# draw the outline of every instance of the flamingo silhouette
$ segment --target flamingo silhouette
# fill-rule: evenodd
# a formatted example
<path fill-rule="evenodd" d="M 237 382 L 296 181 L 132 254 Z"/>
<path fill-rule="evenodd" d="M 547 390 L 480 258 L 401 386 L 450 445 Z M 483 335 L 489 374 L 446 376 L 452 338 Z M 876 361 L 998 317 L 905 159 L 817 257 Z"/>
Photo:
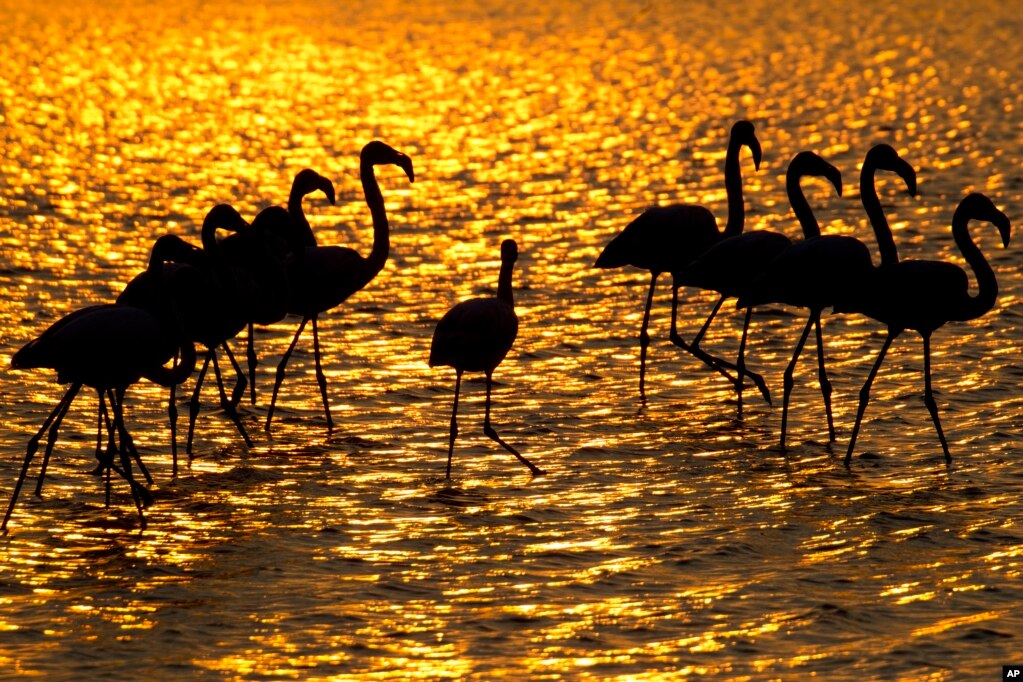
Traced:
<path fill-rule="evenodd" d="M 745 216 L 739 156 L 742 147 L 747 146 L 752 153 L 755 166 L 758 170 L 761 159 L 761 148 L 752 123 L 740 119 L 731 128 L 725 163 L 725 182 L 728 200 L 728 218 L 724 232 L 719 232 L 715 216 L 703 206 L 692 204 L 680 204 L 650 207 L 634 220 L 605 247 L 594 265 L 599 268 L 615 268 L 629 265 L 650 271 L 651 277 L 646 299 L 640 335 L 640 398 L 645 402 L 645 380 L 647 351 L 650 341 L 648 330 L 650 313 L 656 281 L 662 273 L 679 274 L 712 245 L 721 239 L 742 232 Z M 682 339 L 676 328 L 678 289 L 681 285 L 676 279 L 673 284 L 671 340 L 729 378 L 731 377 L 723 367 L 736 367 L 701 351 L 698 342 L 706 327 L 698 334 L 696 342 L 691 346 Z M 766 386 L 760 378 L 749 374 L 758 384 L 766 392 Z"/>
<path fill-rule="evenodd" d="M 858 239 L 843 235 L 821 235 L 816 220 L 802 222 L 804 240 L 794 243 L 778 255 L 740 298 L 736 306 L 742 308 L 769 303 L 781 303 L 810 310 L 807 321 L 784 375 L 784 389 L 780 449 L 785 452 L 789 400 L 794 383 L 794 369 L 811 329 L 815 327 L 819 378 L 825 409 L 830 442 L 836 440 L 831 405 L 832 388 L 826 372 L 820 317 L 824 309 L 846 301 L 873 268 L 869 249 Z M 867 153 L 860 174 L 861 196 L 877 240 L 883 264 L 898 258 L 875 189 L 876 170 L 889 170 L 897 173 L 906 181 L 910 194 L 916 193 L 915 171 L 889 145 L 877 145 Z"/>
<path fill-rule="evenodd" d="M 301 316 L 302 320 L 289 346 L 278 365 L 265 427 L 269 433 L 280 387 L 284 379 L 286 366 L 305 326 L 312 323 L 316 375 L 324 407 L 328 431 L 334 430 L 330 412 L 326 378 L 322 371 L 317 322 L 318 315 L 339 305 L 351 295 L 365 287 L 384 268 L 389 252 L 389 226 L 382 194 L 375 176 L 374 167 L 380 165 L 396 165 L 404 171 L 410 182 L 414 182 L 413 164 L 408 156 L 379 141 L 372 141 L 363 147 L 360 159 L 360 174 L 366 201 L 372 215 L 373 227 L 373 244 L 369 257 L 364 257 L 352 249 L 339 246 L 326 246 L 302 247 L 300 241 L 295 240 L 295 258 L 289 270 L 290 295 L 289 312 Z"/>
<path fill-rule="evenodd" d="M 755 230 L 727 237 L 716 243 L 678 277 L 678 282 L 683 285 L 716 291 L 722 295 L 714 309 L 715 313 L 727 297 L 741 297 L 759 276 L 763 274 L 772 260 L 793 243 L 783 234 L 766 230 Z M 842 195 L 842 175 L 836 168 L 813 152 L 801 152 L 792 159 L 786 171 L 786 188 L 790 203 L 805 233 L 819 233 L 819 228 L 800 185 L 801 178 L 808 176 L 826 177 Z M 736 365 L 741 373 L 745 372 L 745 349 L 752 308 L 747 306 Z M 736 381 L 736 386 L 739 417 L 742 413 L 743 381 Z"/>
<path fill-rule="evenodd" d="M 183 262 L 198 270 L 198 276 L 186 280 L 191 289 L 183 290 L 178 280 L 172 294 L 177 302 L 182 326 L 187 339 L 203 344 L 206 350 L 189 405 L 189 426 L 186 444 L 186 452 L 191 463 L 195 423 L 201 408 L 200 398 L 202 385 L 209 367 L 212 363 L 223 410 L 239 432 L 247 446 L 253 446 L 236 410 L 237 399 L 244 388 L 245 378 L 227 343 L 245 327 L 247 319 L 243 303 L 237 290 L 238 274 L 225 259 L 216 237 L 219 228 L 230 231 L 240 239 L 234 241 L 236 259 L 241 258 L 248 241 L 255 238 L 249 234 L 252 229 L 231 205 L 221 204 L 212 208 L 204 218 L 202 229 L 203 250 Z M 117 299 L 118 303 L 135 306 L 151 311 L 160 304 L 163 273 L 156 277 L 147 270 L 132 280 Z M 224 350 L 239 377 L 234 399 L 228 399 L 217 359 L 217 348 Z M 176 409 L 171 412 L 173 475 L 177 475 L 177 453 L 175 433 Z M 184 267 L 180 261 L 164 264 L 164 273 Z M 170 386 L 170 404 L 174 407 L 176 386 Z"/>
<path fill-rule="evenodd" d="M 295 256 L 291 248 L 316 248 L 317 243 L 309 222 L 305 215 L 302 204 L 304 197 L 317 191 L 323 192 L 331 205 L 335 205 L 335 192 L 332 182 L 312 169 L 303 169 L 296 174 L 290 191 L 287 210 L 291 220 L 290 227 L 291 234 L 273 235 L 277 240 L 280 255 L 279 259 L 282 263 Z M 249 375 L 250 400 L 253 405 L 256 401 L 256 372 L 258 365 L 258 359 L 254 346 L 254 337 L 255 325 L 250 320 L 248 327 L 247 352 L 246 352 Z"/>
<path fill-rule="evenodd" d="M 545 473 L 497 435 L 490 421 L 492 374 L 511 348 L 517 333 L 518 321 L 514 308 L 512 288 L 512 271 L 518 256 L 517 243 L 511 239 L 505 239 L 501 246 L 501 267 L 496 298 L 474 298 L 456 304 L 441 318 L 434 332 L 429 361 L 430 366 L 450 366 L 456 370 L 456 383 L 451 423 L 446 477 L 450 480 L 454 442 L 458 432 L 457 419 L 458 403 L 462 374 L 466 371 L 483 371 L 486 376 L 486 393 L 484 433 L 525 464 L 535 476 Z"/>
<path fill-rule="evenodd" d="M 971 220 L 990 222 L 997 227 L 1004 247 L 1009 245 L 1011 224 L 1008 217 L 994 206 L 989 197 L 974 192 L 963 199 L 954 212 L 951 228 L 955 242 L 977 279 L 977 295 L 970 295 L 968 275 L 960 266 L 944 261 L 910 260 L 886 263 L 868 273 L 857 296 L 848 299 L 835 309 L 841 312 L 860 312 L 887 325 L 887 335 L 877 358 L 859 394 L 859 405 L 844 464 L 849 466 L 859 430 L 869 399 L 871 386 L 893 341 L 906 329 L 916 330 L 923 339 L 925 392 L 924 401 L 933 421 L 944 453 L 946 464 L 951 464 L 952 459 L 940 421 L 931 385 L 930 335 L 947 322 L 972 320 L 985 314 L 995 305 L 998 292 L 997 280 L 991 267 L 970 236 L 968 227 Z"/>
<path fill-rule="evenodd" d="M 115 471 L 129 483 L 141 524 L 146 525 L 142 509 L 153 501 L 148 491 L 134 479 L 131 468 L 131 456 L 135 458 L 148 481 L 152 482 L 139 457 L 123 419 L 123 396 L 128 387 L 143 378 L 165 386 L 181 383 L 191 374 L 195 364 L 195 349 L 183 336 L 175 314 L 173 301 L 166 297 L 158 314 L 121 303 L 96 305 L 72 312 L 53 324 L 37 338 L 26 344 L 13 357 L 11 363 L 13 369 L 50 368 L 56 370 L 58 382 L 71 384 L 28 444 L 25 458 L 0 529 L 5 532 L 22 486 L 43 434 L 47 432 L 47 444 L 40 476 L 40 485 L 62 421 L 83 385 L 95 389 L 100 399 L 99 420 L 101 425 L 106 417 L 104 399 L 109 401 L 113 419 L 108 425 L 110 447 L 101 467 Z M 148 270 L 155 281 L 163 280 L 163 263 L 177 255 L 181 239 L 163 236 L 153 247 Z M 193 271 L 181 270 L 167 275 L 169 280 L 189 276 Z M 180 361 L 171 369 L 163 364 L 180 353 Z M 113 461 L 115 450 L 120 452 L 121 466 Z M 120 447 L 113 446 L 116 432 Z M 168 280 L 166 292 L 173 284 Z"/>

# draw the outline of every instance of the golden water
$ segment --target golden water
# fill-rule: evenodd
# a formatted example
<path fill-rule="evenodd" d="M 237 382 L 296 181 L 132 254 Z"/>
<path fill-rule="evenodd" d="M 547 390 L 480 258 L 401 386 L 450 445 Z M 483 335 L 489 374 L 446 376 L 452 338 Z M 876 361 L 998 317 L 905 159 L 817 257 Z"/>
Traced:
<path fill-rule="evenodd" d="M 934 381 L 955 464 L 947 470 L 922 400 L 921 348 L 911 333 L 898 341 L 877 382 L 851 471 L 841 466 L 858 390 L 884 336 L 876 322 L 837 317 L 824 321 L 839 440 L 828 446 L 810 346 L 797 374 L 787 454 L 776 449 L 780 412 L 749 393 L 741 422 L 729 385 L 667 342 L 668 282 L 655 299 L 646 406 L 638 401 L 638 335 L 646 273 L 590 268 L 603 245 L 647 205 L 701 201 L 724 219 L 722 163 L 728 128 L 737 117 L 754 120 L 765 152 L 759 173 L 743 157 L 748 226 L 799 234 L 784 194 L 784 167 L 797 150 L 814 149 L 844 171 L 845 197 L 808 182 L 807 192 L 825 231 L 856 235 L 874 247 L 855 189 L 859 164 L 873 143 L 891 142 L 918 171 L 920 195 L 913 199 L 890 177 L 879 185 L 902 257 L 959 259 L 948 228 L 954 206 L 968 191 L 983 191 L 1021 227 L 1023 20 L 1009 2 L 804 3 L 544 2 L 154 3 L 2 0 L 0 51 L 0 256 L 1 362 L 69 310 L 112 299 L 144 262 L 154 237 L 167 231 L 197 240 L 202 216 L 214 203 L 231 202 L 247 216 L 284 200 L 295 172 L 310 166 L 335 181 L 337 206 L 312 196 L 305 206 L 319 240 L 369 250 L 370 222 L 359 185 L 358 151 L 379 138 L 414 158 L 416 183 L 389 167 L 378 173 L 392 223 L 391 259 L 374 283 L 320 320 L 336 430 L 326 434 L 308 344 L 293 357 L 271 439 L 261 429 L 272 371 L 298 321 L 290 319 L 261 332 L 261 399 L 241 412 L 257 444 L 247 451 L 206 390 L 192 468 L 172 480 L 163 390 L 143 384 L 130 391 L 128 423 L 157 482 L 143 533 L 122 485 L 106 509 L 101 482 L 90 476 L 96 399 L 84 392 L 65 421 L 41 501 L 26 486 L 0 549 L 0 671 L 51 678 L 262 678 L 664 678 L 993 679 L 1002 663 L 1021 662 L 1023 431 L 1023 289 L 1018 240 L 1003 250 L 989 225 L 973 230 L 1003 289 L 997 307 L 979 321 L 949 324 L 934 337 Z M 453 483 L 442 479 L 454 372 L 426 366 L 433 324 L 457 300 L 495 291 L 501 239 L 518 239 L 521 255 L 515 274 L 520 337 L 496 375 L 494 421 L 503 436 L 549 473 L 537 479 L 482 434 L 482 382 L 465 383 Z M 3 375 L 0 480 L 9 495 L 28 440 L 60 395 L 51 373 L 6 371 Z M 776 393 L 801 322 L 796 311 L 768 310 L 755 319 L 748 356 Z M 705 345 L 726 357 L 735 353 L 740 321 L 728 305 Z M 688 291 L 680 329 L 691 338 L 713 304 L 710 295 Z"/>

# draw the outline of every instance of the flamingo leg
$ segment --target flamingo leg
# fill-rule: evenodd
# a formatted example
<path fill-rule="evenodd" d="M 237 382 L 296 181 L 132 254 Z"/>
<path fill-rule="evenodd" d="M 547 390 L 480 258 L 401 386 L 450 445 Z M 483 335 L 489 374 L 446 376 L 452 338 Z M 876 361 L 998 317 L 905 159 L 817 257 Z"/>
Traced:
<path fill-rule="evenodd" d="M 935 425 L 939 439 L 943 449 L 946 463 L 946 465 L 951 465 L 952 459 L 949 449 L 940 421 L 936 402 L 933 396 L 931 381 L 930 352 L 930 334 L 923 334 L 924 354 L 925 380 L 925 394 L 924 401 Z"/>
<path fill-rule="evenodd" d="M 737 380 L 728 373 L 724 366 L 733 366 L 727 362 L 714 357 L 699 349 L 687 343 L 679 334 L 677 328 L 678 292 L 679 286 L 673 285 L 672 300 L 672 311 L 669 337 L 672 343 L 705 362 L 708 366 L 721 374 L 734 384 Z M 712 319 L 717 309 L 716 307 L 706 324 Z"/>
<path fill-rule="evenodd" d="M 497 433 L 491 425 L 490 417 L 492 377 L 492 372 L 487 372 L 485 412 L 484 433 L 512 454 L 520 461 L 527 466 L 534 476 L 543 475 L 543 471 L 531 463 L 514 448 L 501 439 Z"/>
<path fill-rule="evenodd" d="M 151 485 L 153 482 L 153 478 L 142 460 L 127 429 L 125 427 L 123 437 L 123 445 L 131 457 L 137 464 L 147 483 Z M 123 387 L 116 389 L 116 400 L 119 406 L 123 406 L 123 402 L 126 388 Z"/>
<path fill-rule="evenodd" d="M 172 458 L 172 477 L 176 477 L 178 472 L 178 452 L 176 432 L 176 428 L 178 417 L 178 411 L 176 401 L 176 384 L 172 383 L 169 388 L 168 407 L 168 414 L 171 436 Z M 175 356 L 175 366 L 178 361 L 178 354 L 176 351 Z"/>
<path fill-rule="evenodd" d="M 114 414 L 114 426 L 119 435 L 121 462 L 122 470 L 111 462 L 111 467 L 129 483 L 133 498 L 139 518 L 141 528 L 145 530 L 146 524 L 142 508 L 152 504 L 152 497 L 148 490 L 139 484 L 134 478 L 131 471 L 131 457 L 129 453 L 135 450 L 131 437 L 126 428 L 123 417 L 123 391 L 119 391 L 120 395 L 116 397 L 112 390 L 109 393 L 112 410 Z"/>
<path fill-rule="evenodd" d="M 228 342 L 224 341 L 221 345 L 237 377 L 236 383 L 232 391 L 231 402 L 232 406 L 236 408 L 244 394 L 246 387 L 249 383 L 244 374 L 241 367 L 230 348 Z"/>
<path fill-rule="evenodd" d="M 69 387 L 56 406 L 51 412 L 35 435 L 29 440 L 23 465 L 13 491 L 12 496 L 0 527 L 0 533 L 6 533 L 9 520 L 11 516 L 31 462 L 37 450 L 42 434 L 48 430 L 59 412 L 65 411 L 79 391 L 82 385 L 81 383 L 74 383 Z"/>
<path fill-rule="evenodd" d="M 722 295 L 714 306 L 710 314 L 705 322 L 694 338 L 691 346 L 695 348 L 698 347 L 710 325 L 712 321 L 716 316 L 727 296 Z"/>
<path fill-rule="evenodd" d="M 890 328 L 877 358 L 859 394 L 859 404 L 847 452 L 845 457 L 844 464 L 848 468 L 850 464 L 856 441 L 863 417 L 869 401 L 870 391 L 873 382 L 894 339 L 900 334 L 902 330 L 894 330 Z"/>
<path fill-rule="evenodd" d="M 747 341 L 748 331 L 752 313 L 752 307 L 748 307 L 745 312 L 744 323 L 739 348 L 736 365 L 740 376 L 745 375 L 745 349 Z M 743 395 L 744 381 L 736 381 L 737 401 L 737 415 L 740 420 L 742 417 L 742 413 L 743 403 L 742 399 Z"/>
<path fill-rule="evenodd" d="M 200 402 L 200 398 L 201 388 L 212 357 L 214 353 L 214 349 L 208 349 L 202 366 L 197 376 L 195 385 L 192 396 L 189 403 L 189 426 L 186 443 L 186 451 L 189 463 L 192 461 L 192 447 L 195 423 L 201 407 Z"/>
<path fill-rule="evenodd" d="M 265 425 L 265 431 L 270 433 L 271 425 L 278 393 L 285 376 L 285 368 L 303 330 L 311 318 L 304 316 L 293 338 L 291 343 L 286 351 L 276 369 L 275 381 L 270 404 L 268 410 L 267 419 Z"/>
<path fill-rule="evenodd" d="M 826 413 L 826 417 L 829 435 L 829 442 L 835 442 L 836 436 L 833 419 L 831 402 L 832 386 L 827 376 L 825 365 L 823 339 L 820 318 L 820 313 L 815 313 L 815 326 L 818 363 L 819 382 L 821 390 Z"/>
<path fill-rule="evenodd" d="M 649 321 L 656 281 L 660 273 L 658 272 L 651 272 L 651 279 L 645 303 L 644 314 L 640 335 L 640 394 L 642 402 L 646 401 L 645 390 L 646 359 L 650 340 L 648 329 Z"/>
<path fill-rule="evenodd" d="M 456 382 L 454 398 L 449 434 L 449 444 L 446 475 L 446 479 L 450 480 L 452 463 L 453 449 L 458 432 L 457 417 L 458 404 L 462 374 L 462 370 L 456 370 Z"/>
<path fill-rule="evenodd" d="M 250 321 L 248 325 L 247 346 L 247 360 L 249 375 L 250 400 L 252 405 L 256 405 L 256 371 L 258 364 L 258 359 L 254 347 L 254 324 Z M 242 385 L 242 391 L 244 391 L 244 385 Z M 239 370 L 239 377 L 241 375 Z"/>
<path fill-rule="evenodd" d="M 322 369 L 321 362 L 321 355 L 318 335 L 317 316 L 312 316 L 312 326 L 314 346 L 314 356 L 316 376 L 324 407 L 328 430 L 328 434 L 333 431 L 333 424 L 327 391 L 327 381 Z"/>
<path fill-rule="evenodd" d="M 242 437 L 247 447 L 252 447 L 253 444 L 246 431 L 235 408 L 235 403 L 227 396 L 215 352 L 212 353 L 212 363 L 221 402 L 221 407 L 234 424 Z"/>
<path fill-rule="evenodd" d="M 106 406 L 101 393 L 97 391 L 98 395 L 97 424 L 97 441 L 95 457 L 97 461 L 97 467 L 89 473 L 97 476 L 102 470 L 102 463 L 104 424 L 107 419 L 108 421 Z"/>
<path fill-rule="evenodd" d="M 59 428 L 75 396 L 71 396 L 71 400 L 63 401 L 58 406 L 58 410 L 51 424 L 48 429 L 47 442 L 38 477 L 35 489 L 35 496 L 41 497 L 43 483 L 49 460 L 57 440 Z"/>
<path fill-rule="evenodd" d="M 800 355 L 814 323 L 814 316 L 811 312 L 806 324 L 795 349 L 792 359 L 784 372 L 783 395 L 783 405 L 782 420 L 780 442 L 780 448 L 783 453 L 786 449 L 785 444 L 789 403 L 791 392 L 794 385 L 794 369 Z"/>

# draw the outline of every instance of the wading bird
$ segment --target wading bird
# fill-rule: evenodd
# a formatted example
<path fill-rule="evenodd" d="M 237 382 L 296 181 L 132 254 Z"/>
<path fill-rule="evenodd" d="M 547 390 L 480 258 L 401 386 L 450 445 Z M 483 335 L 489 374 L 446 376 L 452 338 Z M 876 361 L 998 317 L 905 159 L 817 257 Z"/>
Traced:
<path fill-rule="evenodd" d="M 63 418 L 83 385 L 95 389 L 100 399 L 99 422 L 107 424 L 110 446 L 100 466 L 108 471 L 108 504 L 109 500 L 109 470 L 115 471 L 129 483 L 141 524 L 145 524 L 143 508 L 152 502 L 151 494 L 133 477 L 131 460 L 133 456 L 147 479 L 151 480 L 135 449 L 123 418 L 123 396 L 128 387 L 144 378 L 164 386 L 180 383 L 190 375 L 195 365 L 195 347 L 184 337 L 177 318 L 173 300 L 164 295 L 164 304 L 157 313 L 122 304 L 101 304 L 74 311 L 59 320 L 15 353 L 11 362 L 13 369 L 50 368 L 56 370 L 58 382 L 71 384 L 34 436 L 29 440 L 25 458 L 0 529 L 4 533 L 43 433 L 48 435 L 40 476 L 40 485 Z M 163 237 L 154 244 L 148 269 L 154 281 L 163 281 L 163 264 L 177 248 L 173 238 Z M 177 278 L 191 276 L 195 271 L 184 269 L 169 275 L 164 291 L 168 292 Z M 171 369 L 163 364 L 179 354 L 181 359 Z M 107 419 L 104 400 L 109 400 L 112 422 Z M 114 461 L 114 455 L 120 453 L 120 467 Z M 115 434 L 120 445 L 114 446 Z"/>
<path fill-rule="evenodd" d="M 725 161 L 725 180 L 728 202 L 728 217 L 724 231 L 720 232 L 714 215 L 703 206 L 692 204 L 678 204 L 648 208 L 605 246 L 594 266 L 600 268 L 615 268 L 629 265 L 650 271 L 651 277 L 646 299 L 640 335 L 640 396 L 645 402 L 645 379 L 647 350 L 650 343 L 648 331 L 650 313 L 656 281 L 663 272 L 676 276 L 720 239 L 742 233 L 745 215 L 739 159 L 741 147 L 750 148 L 757 170 L 761 161 L 761 148 L 752 123 L 741 119 L 732 126 Z M 723 368 L 735 366 L 709 355 L 697 347 L 698 343 L 691 346 L 682 339 L 676 328 L 678 289 L 681 284 L 676 280 L 673 284 L 671 340 L 732 380 L 742 382 L 742 375 L 734 380 Z M 758 384 L 768 400 L 766 386 L 759 377 L 749 374 Z"/>
<path fill-rule="evenodd" d="M 375 176 L 374 166 L 394 164 L 404 171 L 410 182 L 414 182 L 413 164 L 408 156 L 379 141 L 372 141 L 362 148 L 360 160 L 360 174 L 366 201 L 372 215 L 373 229 L 373 244 L 369 257 L 364 257 L 351 248 L 336 246 L 295 247 L 295 258 L 288 271 L 291 297 L 288 312 L 302 316 L 302 320 L 288 348 L 278 364 L 265 429 L 269 433 L 280 387 L 285 377 L 285 369 L 299 338 L 307 323 L 312 325 L 316 376 L 324 407 L 329 432 L 333 427 L 327 391 L 327 381 L 322 369 L 317 322 L 319 314 L 338 306 L 350 296 L 365 287 L 384 268 L 389 252 L 389 226 L 382 194 Z"/>
<path fill-rule="evenodd" d="M 925 403 L 935 426 L 947 464 L 951 464 L 951 455 L 943 432 L 931 386 L 930 335 L 947 322 L 972 320 L 986 314 L 996 303 L 998 291 L 997 280 L 991 267 L 969 234 L 969 221 L 976 220 L 989 222 L 997 227 L 1004 247 L 1009 245 L 1011 224 L 1008 217 L 994 206 L 990 199 L 975 192 L 962 199 L 953 215 L 951 228 L 955 242 L 977 279 L 977 294 L 970 295 L 968 275 L 960 266 L 944 261 L 908 260 L 880 265 L 861 281 L 858 294 L 835 309 L 841 312 L 860 312 L 887 325 L 887 335 L 877 358 L 860 392 L 858 409 L 844 464 L 849 466 L 862 420 L 869 400 L 870 388 L 892 342 L 906 329 L 916 330 L 923 339 Z"/>
<path fill-rule="evenodd" d="M 830 443 L 836 439 L 831 407 L 832 388 L 826 374 L 820 317 L 824 309 L 846 301 L 873 268 L 869 249 L 858 238 L 842 235 L 821 235 L 816 220 L 802 224 L 805 239 L 794 243 L 775 258 L 738 301 L 737 307 L 742 308 L 769 303 L 780 303 L 810 310 L 807 321 L 784 374 L 782 419 L 780 441 L 780 449 L 785 452 L 789 401 L 794 383 L 794 369 L 812 327 L 816 330 L 819 380 L 825 408 Z M 904 179 L 911 195 L 916 193 L 916 177 L 913 168 L 888 145 L 877 145 L 867 153 L 860 173 L 860 192 L 878 244 L 883 263 L 898 257 L 874 187 L 876 170 L 895 171 Z"/>
<path fill-rule="evenodd" d="M 793 243 L 786 235 L 766 230 L 753 230 L 725 238 L 715 244 L 679 276 L 678 280 L 683 285 L 718 291 L 721 296 L 706 324 L 708 325 L 726 298 L 742 296 L 759 275 L 763 274 L 771 261 Z M 813 152 L 801 152 L 792 159 L 786 171 L 786 188 L 790 204 L 805 234 L 819 234 L 819 227 L 800 185 L 801 178 L 808 176 L 824 177 L 832 183 L 840 196 L 842 192 L 841 174 L 836 168 Z M 745 372 L 745 347 L 753 308 L 747 306 L 736 365 L 741 373 Z M 742 413 L 743 381 L 736 381 L 736 386 L 739 417 Z M 691 345 L 699 345 L 701 333 Z"/>
<path fill-rule="evenodd" d="M 486 393 L 484 433 L 525 464 L 534 475 L 542 475 L 542 471 L 498 436 L 490 421 L 492 374 L 511 348 L 517 333 L 518 321 L 514 308 L 512 288 L 512 271 L 518 256 L 517 245 L 514 240 L 508 239 L 501 244 L 501 267 L 496 298 L 475 298 L 460 302 L 450 309 L 438 323 L 433 336 L 429 361 L 430 366 L 450 366 L 456 370 L 456 383 L 450 430 L 446 477 L 450 479 L 454 444 L 458 431 L 457 420 L 458 402 L 462 375 L 465 371 L 484 372 L 486 376 Z"/>
<path fill-rule="evenodd" d="M 323 192 L 331 205 L 335 205 L 335 191 L 332 183 L 329 179 L 310 169 L 302 169 L 294 178 L 289 197 L 287 210 L 291 221 L 290 226 L 291 234 L 274 235 L 274 242 L 284 247 L 279 250 L 278 257 L 282 264 L 295 257 L 292 248 L 312 248 L 317 246 L 316 240 L 308 220 L 305 215 L 302 204 L 304 197 L 317 191 Z M 250 401 L 253 405 L 256 401 L 256 373 L 258 361 L 254 346 L 254 338 L 255 324 L 250 321 L 248 325 L 247 352 L 246 352 L 249 375 Z"/>

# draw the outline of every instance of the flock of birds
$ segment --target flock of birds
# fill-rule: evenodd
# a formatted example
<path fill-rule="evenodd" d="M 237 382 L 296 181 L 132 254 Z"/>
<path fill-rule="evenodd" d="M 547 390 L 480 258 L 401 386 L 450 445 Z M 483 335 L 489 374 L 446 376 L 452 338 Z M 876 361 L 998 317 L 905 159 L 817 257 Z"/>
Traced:
<path fill-rule="evenodd" d="M 124 421 L 123 400 L 127 388 L 144 378 L 167 388 L 174 475 L 177 471 L 177 387 L 192 375 L 198 360 L 195 343 L 206 349 L 190 402 L 186 453 L 190 456 L 204 378 L 212 365 L 222 408 L 247 444 L 252 442 L 236 410 L 247 389 L 254 404 L 258 356 L 254 348 L 255 326 L 273 324 L 292 314 L 302 319 L 277 367 L 264 429 L 269 432 L 287 364 L 307 324 L 312 328 L 315 373 L 329 430 L 333 425 L 319 342 L 318 317 L 370 283 L 386 264 L 389 248 L 389 224 L 374 167 L 396 165 L 414 182 L 412 159 L 378 140 L 361 150 L 361 180 L 373 223 L 373 245 L 367 257 L 347 247 L 319 245 L 302 208 L 303 198 L 318 191 L 334 204 L 333 183 L 311 169 L 295 176 L 287 208 L 270 206 L 248 223 L 230 204 L 217 205 L 205 215 L 200 248 L 174 235 L 161 236 L 153 245 L 147 269 L 128 284 L 115 303 L 94 305 L 67 314 L 12 356 L 14 369 L 51 368 L 68 388 L 31 439 L 0 529 L 4 533 L 44 433 L 48 437 L 35 490 L 39 496 L 61 423 L 83 386 L 96 390 L 98 401 L 95 474 L 105 474 L 108 505 L 113 472 L 128 482 L 142 526 L 151 495 L 133 474 L 136 466 L 149 485 L 153 479 L 138 454 Z M 723 232 L 710 210 L 692 203 L 653 207 L 641 214 L 608 244 L 594 264 L 601 269 L 632 265 L 651 272 L 640 337 L 640 394 L 644 400 L 651 303 L 659 275 L 672 274 L 671 341 L 735 384 L 741 415 L 744 383 L 749 378 L 769 403 L 772 396 L 763 378 L 746 366 L 745 349 L 753 307 L 776 302 L 808 310 L 807 321 L 785 372 L 780 446 L 783 450 L 795 367 L 812 328 L 815 332 L 819 375 L 831 442 L 836 439 L 824 356 L 821 317 L 823 310 L 867 315 L 884 323 L 889 332 L 863 387 L 845 462 L 848 467 L 875 377 L 894 339 L 908 328 L 922 334 L 924 350 L 925 399 L 948 463 L 951 458 L 931 389 L 929 336 L 947 321 L 973 319 L 992 309 L 998 293 L 995 275 L 967 231 L 971 219 L 994 223 L 1007 246 L 1011 223 L 983 194 L 970 194 L 958 205 L 951 224 L 955 241 L 977 278 L 978 294 L 970 296 L 967 272 L 948 262 L 900 259 L 873 182 L 877 170 L 896 172 L 915 195 L 916 179 L 914 169 L 887 144 L 869 150 L 860 174 L 860 194 L 879 247 L 881 265 L 874 266 L 869 249 L 854 237 L 822 234 L 799 183 L 804 176 L 824 177 L 842 194 L 842 177 L 836 168 L 812 152 L 799 152 L 787 168 L 786 189 L 805 238 L 799 241 L 765 230 L 746 231 L 740 165 L 741 148 L 748 148 L 758 169 L 762 151 L 751 122 L 737 121 L 732 128 L 724 165 L 729 214 Z M 454 367 L 456 374 L 446 473 L 450 479 L 462 373 L 486 373 L 485 433 L 538 476 L 544 472 L 501 438 L 490 423 L 492 374 L 511 348 L 518 330 L 511 274 L 519 252 L 511 239 L 502 244 L 497 296 L 457 303 L 437 322 L 428 364 Z M 736 363 L 715 356 L 699 345 L 727 297 L 736 297 L 745 317 Z M 687 343 L 676 330 L 679 288 L 698 287 L 721 294 L 693 341 Z M 247 375 L 227 344 L 247 327 Z M 238 377 L 229 396 L 217 355 L 221 349 Z"/>
<path fill-rule="evenodd" d="M 886 325 L 888 334 L 859 394 L 858 410 L 844 462 L 850 463 L 875 378 L 893 341 L 906 329 L 917 331 L 924 341 L 924 400 L 935 427 L 948 465 L 952 460 L 931 388 L 930 335 L 947 322 L 971 320 L 983 315 L 995 305 L 998 289 L 993 270 L 968 233 L 971 220 L 990 222 L 998 229 L 1004 246 L 1009 246 L 1010 220 L 984 195 L 972 192 L 958 204 L 951 221 L 954 240 L 977 280 L 977 294 L 970 295 L 968 274 L 959 266 L 943 261 L 901 260 L 874 185 L 877 171 L 894 172 L 904 180 L 910 195 L 917 193 L 914 168 L 886 143 L 869 149 L 860 172 L 860 196 L 878 245 L 881 264 L 874 266 L 869 248 L 855 237 L 823 234 L 799 184 L 803 176 L 825 177 L 841 195 L 842 179 L 839 170 L 813 152 L 797 153 L 786 170 L 786 191 L 805 238 L 794 242 L 784 235 L 764 230 L 744 231 L 744 206 L 739 151 L 748 148 L 758 169 L 762 150 L 752 123 L 742 120 L 732 126 L 724 164 L 729 216 L 722 232 L 710 210 L 693 204 L 652 207 L 640 215 L 607 245 L 595 263 L 603 269 L 632 265 L 651 272 L 640 337 L 640 395 L 645 399 L 645 371 L 651 303 L 658 277 L 665 272 L 672 274 L 671 340 L 734 383 L 741 415 L 743 383 L 749 377 L 770 404 L 770 393 L 762 377 L 747 368 L 744 355 L 752 309 L 766 304 L 783 304 L 807 310 L 807 321 L 784 373 L 780 449 L 785 450 L 789 403 L 796 365 L 812 328 L 815 332 L 819 378 L 831 443 L 836 440 L 831 403 L 832 388 L 826 373 L 821 318 L 823 311 L 864 314 Z M 737 362 L 733 363 L 705 352 L 698 345 L 725 300 L 734 296 L 745 315 Z M 679 289 L 687 285 L 717 292 L 721 296 L 691 344 L 680 337 L 676 325 Z"/>

